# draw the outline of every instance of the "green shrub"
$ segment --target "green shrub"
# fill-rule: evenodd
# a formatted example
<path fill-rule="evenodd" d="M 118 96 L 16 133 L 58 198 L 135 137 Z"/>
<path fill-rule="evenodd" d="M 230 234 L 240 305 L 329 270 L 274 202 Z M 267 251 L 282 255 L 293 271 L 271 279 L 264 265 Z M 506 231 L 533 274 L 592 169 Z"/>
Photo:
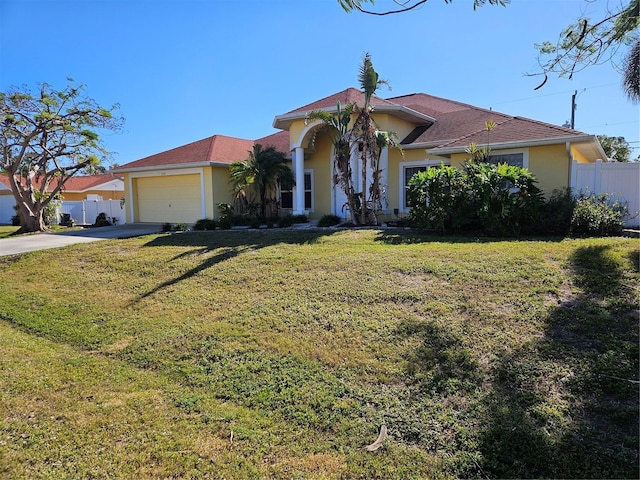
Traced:
<path fill-rule="evenodd" d="M 331 214 L 327 215 L 324 215 L 318 222 L 318 226 L 321 227 L 329 227 L 337 225 L 341 223 L 341 218 L 336 215 Z"/>
<path fill-rule="evenodd" d="M 572 236 L 605 236 L 618 235 L 622 232 L 623 226 L 623 216 L 628 213 L 628 209 L 626 205 L 616 201 L 612 201 L 609 194 L 602 194 L 600 195 L 591 195 L 587 196 L 583 195 L 577 198 L 571 221 L 570 232 Z"/>
<path fill-rule="evenodd" d="M 204 218 L 197 221 L 194 225 L 194 230 L 202 231 L 205 230 L 215 230 L 217 226 L 217 223 L 215 219 Z"/>
<path fill-rule="evenodd" d="M 463 207 L 469 204 L 467 197 L 467 190 L 464 173 L 452 167 L 441 165 L 440 168 L 431 168 L 423 172 L 419 172 L 410 179 L 408 186 L 408 202 L 411 207 L 410 220 L 412 226 L 419 229 L 434 229 L 441 233 L 453 231 L 469 222 L 463 214 Z"/>
<path fill-rule="evenodd" d="M 178 224 L 177 222 L 173 228 L 174 231 L 188 231 L 188 225 L 184 222 L 179 222 Z"/>
<path fill-rule="evenodd" d="M 535 224 L 544 201 L 541 190 L 536 186 L 536 179 L 527 169 L 503 163 L 499 164 L 468 162 L 463 169 L 468 183 L 471 211 L 476 214 L 483 232 L 490 235 L 519 235 L 523 227 L 528 227 Z"/>
<path fill-rule="evenodd" d="M 228 217 L 221 217 L 218 222 L 218 226 L 222 229 L 227 230 L 231 229 L 233 225 L 231 219 Z"/>
<path fill-rule="evenodd" d="M 278 225 L 280 228 L 284 228 L 291 227 L 295 222 L 294 216 L 290 215 L 286 215 L 284 216 L 279 218 L 278 221 Z"/>
<path fill-rule="evenodd" d="M 542 206 L 537 220 L 534 227 L 530 233 L 546 235 L 559 235 L 564 236 L 569 234 L 573 213 L 576 203 L 576 199 L 571 192 L 571 189 L 554 190 L 551 196 Z"/>
<path fill-rule="evenodd" d="M 478 231 L 490 235 L 518 235 L 535 223 L 544 202 L 541 191 L 537 187 L 535 177 L 526 169 L 505 164 L 493 164 L 478 162 L 468 162 L 462 171 L 449 166 L 442 165 L 416 174 L 410 181 L 408 187 L 408 202 L 411 209 L 410 220 L 413 227 L 420 229 L 433 229 L 441 233 L 461 231 Z"/>
<path fill-rule="evenodd" d="M 293 215 L 293 221 L 295 224 L 308 223 L 309 221 L 308 216 L 303 214 Z"/>
<path fill-rule="evenodd" d="M 250 228 L 257 229 L 259 229 L 263 223 L 263 219 L 259 217 L 254 217 L 249 220 L 249 224 Z"/>
<path fill-rule="evenodd" d="M 172 224 L 167 222 L 162 225 L 162 232 L 171 232 L 173 229 Z"/>

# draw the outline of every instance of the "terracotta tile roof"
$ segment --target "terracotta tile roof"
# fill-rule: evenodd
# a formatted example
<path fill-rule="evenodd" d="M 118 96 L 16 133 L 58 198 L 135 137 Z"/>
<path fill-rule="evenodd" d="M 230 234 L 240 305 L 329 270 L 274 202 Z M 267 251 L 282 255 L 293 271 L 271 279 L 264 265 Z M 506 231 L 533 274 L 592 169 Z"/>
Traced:
<path fill-rule="evenodd" d="M 443 144 L 438 147 L 442 148 L 465 147 L 471 143 L 475 143 L 479 145 L 488 143 L 493 144 L 520 142 L 549 139 L 572 136 L 580 136 L 584 135 L 582 132 L 521 117 L 509 117 L 499 122 L 496 121 L 496 127 L 488 133 L 483 123 L 480 128 L 452 141 Z"/>
<path fill-rule="evenodd" d="M 119 180 L 122 181 L 122 177 L 114 174 L 106 173 L 107 174 L 89 175 L 82 175 L 72 177 L 65 182 L 64 191 L 71 192 L 82 192 L 96 188 L 115 180 Z M 0 183 L 10 189 L 10 184 L 8 176 L 5 174 L 0 174 Z M 56 178 L 50 183 L 48 191 L 53 191 L 58 185 Z"/>
<path fill-rule="evenodd" d="M 416 93 L 385 99 L 374 96 L 371 102 L 374 106 L 397 107 L 394 115 L 407 115 L 407 108 L 414 113 L 405 117 L 415 122 L 416 127 L 402 142 L 406 149 L 412 146 L 423 148 L 426 143 L 430 147 L 454 148 L 464 147 L 473 142 L 481 145 L 487 143 L 486 121 L 493 121 L 498 125 L 490 134 L 490 144 L 551 139 L 586 135 L 581 132 L 520 117 L 516 117 L 458 102 L 422 93 Z M 132 169 L 194 164 L 206 162 L 218 162 L 227 164 L 245 159 L 255 143 L 259 143 L 266 147 L 272 146 L 288 155 L 290 149 L 289 132 L 285 130 L 254 140 L 216 135 L 128 163 L 114 170 L 119 173 Z M 291 122 L 306 112 L 316 109 L 334 109 L 338 100 L 343 104 L 354 102 L 363 105 L 365 96 L 359 89 L 349 88 L 275 117 L 286 120 L 277 126 L 287 129 Z"/>
<path fill-rule="evenodd" d="M 486 121 L 493 121 L 498 125 L 489 135 L 489 143 L 502 143 L 535 140 L 584 135 L 582 132 L 521 117 L 516 117 L 466 104 L 420 93 L 389 99 L 393 101 L 435 118 L 436 122 L 427 128 L 418 127 L 402 141 L 403 145 L 420 144 L 428 144 L 441 147 L 464 147 L 471 143 L 483 144 L 487 143 L 487 132 L 485 127 Z"/>
<path fill-rule="evenodd" d="M 301 113 L 313 110 L 322 109 L 327 109 L 335 107 L 338 101 L 343 105 L 350 103 L 356 103 L 363 106 L 365 98 L 364 95 L 360 90 L 353 88 L 349 88 L 347 89 L 298 108 L 287 113 L 287 114 L 296 113 Z M 371 99 L 371 105 L 395 105 L 392 101 L 385 100 L 374 95 Z"/>
<path fill-rule="evenodd" d="M 273 147 L 280 152 L 284 153 L 289 156 L 290 149 L 289 132 L 287 131 L 280 131 L 262 138 L 255 140 L 255 144 L 260 144 L 264 147 Z"/>
<path fill-rule="evenodd" d="M 197 141 L 162 152 L 128 163 L 115 169 L 117 171 L 124 169 L 170 165 L 175 165 L 208 162 L 232 163 L 247 158 L 248 152 L 252 150 L 255 141 L 219 135 L 214 135 Z"/>

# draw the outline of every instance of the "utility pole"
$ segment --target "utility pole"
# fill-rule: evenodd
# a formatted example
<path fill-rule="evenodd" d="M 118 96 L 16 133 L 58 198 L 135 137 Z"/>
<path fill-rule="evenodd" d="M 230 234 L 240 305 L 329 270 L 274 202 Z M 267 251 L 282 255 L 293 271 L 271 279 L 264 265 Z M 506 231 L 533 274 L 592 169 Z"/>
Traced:
<path fill-rule="evenodd" d="M 577 94 L 577 89 L 572 96 L 571 118 L 570 128 L 573 129 L 575 128 L 575 116 L 576 104 L 575 102 Z"/>

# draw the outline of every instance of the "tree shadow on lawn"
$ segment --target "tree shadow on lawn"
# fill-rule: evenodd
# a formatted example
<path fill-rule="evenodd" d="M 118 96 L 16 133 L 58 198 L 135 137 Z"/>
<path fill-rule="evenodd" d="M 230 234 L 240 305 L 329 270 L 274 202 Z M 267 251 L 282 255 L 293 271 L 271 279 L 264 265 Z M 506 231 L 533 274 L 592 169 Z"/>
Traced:
<path fill-rule="evenodd" d="M 205 232 L 190 232 L 160 236 L 154 238 L 143 246 L 146 247 L 193 247 L 173 257 L 174 260 L 193 255 L 203 255 L 212 250 L 226 248 L 226 250 L 213 256 L 207 258 L 198 265 L 175 278 L 166 281 L 138 297 L 134 303 L 142 300 L 162 290 L 194 276 L 225 261 L 230 260 L 244 253 L 280 244 L 296 244 L 300 245 L 314 243 L 321 237 L 331 235 L 336 232 L 315 230 L 303 231 L 294 231 L 231 230 L 227 231 Z"/>
<path fill-rule="evenodd" d="M 490 243 L 510 241 L 521 242 L 533 241 L 552 242 L 561 242 L 565 237 L 528 237 L 524 236 L 518 237 L 494 237 L 468 234 L 446 235 L 435 233 L 425 233 L 412 230 L 389 229 L 379 230 L 379 232 L 376 236 L 376 241 L 392 245 L 405 245 L 425 243 L 453 243 L 457 244 L 472 243 Z"/>
<path fill-rule="evenodd" d="M 638 363 L 638 334 L 637 301 L 631 288 L 624 284 L 622 271 L 609 255 L 609 246 L 579 247 L 570 258 L 574 284 L 581 289 L 580 293 L 552 310 L 547 317 L 544 336 L 502 356 L 497 362 L 493 387 L 486 400 L 486 417 L 479 444 L 484 461 L 484 474 L 497 478 L 638 478 L 638 410 L 639 406 Z"/>
<path fill-rule="evenodd" d="M 638 375 L 638 302 L 631 287 L 625 284 L 624 271 L 612 257 L 609 246 L 578 247 L 569 258 L 573 285 L 580 291 L 547 312 L 540 338 L 533 338 L 503 352 L 496 344 L 495 359 L 486 369 L 482 368 L 455 328 L 441 320 L 403 321 L 394 333 L 401 340 L 413 339 L 417 346 L 410 349 L 404 358 L 407 387 L 411 393 L 402 411 L 388 413 L 390 434 L 406 443 L 418 443 L 429 449 L 446 450 L 447 468 L 454 476 L 471 478 L 638 478 L 638 457 L 639 388 Z M 455 419 L 455 441 L 448 437 L 443 426 L 434 427 L 433 412 L 427 413 L 422 423 L 403 421 L 410 411 L 423 409 L 425 404 L 452 405 L 442 417 Z M 634 266 L 635 259 L 624 258 Z"/>

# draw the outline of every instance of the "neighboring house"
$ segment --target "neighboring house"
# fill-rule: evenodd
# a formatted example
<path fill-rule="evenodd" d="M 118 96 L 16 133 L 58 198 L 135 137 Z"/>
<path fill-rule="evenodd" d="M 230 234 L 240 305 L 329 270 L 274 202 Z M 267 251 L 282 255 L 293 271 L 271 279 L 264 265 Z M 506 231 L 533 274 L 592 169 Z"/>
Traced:
<path fill-rule="evenodd" d="M 78 176 L 71 177 L 65 184 L 62 193 L 63 201 L 99 200 L 120 200 L 124 198 L 124 182 L 121 176 L 107 173 L 105 174 Z M 12 216 L 16 214 L 14 209 L 15 201 L 12 192 L 8 176 L 5 174 L 0 174 L 0 223 L 10 223 Z M 50 192 L 57 186 L 54 181 L 49 187 Z"/>
<path fill-rule="evenodd" d="M 319 121 L 305 122 L 306 113 L 317 108 L 334 112 L 338 101 L 343 105 L 353 102 L 363 105 L 365 96 L 358 90 L 350 88 L 274 118 L 273 126 L 283 131 L 257 140 L 240 139 L 217 135 L 123 165 L 114 171 L 124 175 L 127 203 L 127 222 L 183 222 L 192 223 L 201 218 L 218 216 L 217 203 L 232 203 L 232 193 L 229 181 L 229 164 L 246 158 L 255 143 L 274 147 L 290 156 L 297 186 L 280 192 L 281 208 L 292 213 L 307 213 L 312 219 L 331 213 L 344 217 L 345 194 L 333 183 L 333 161 L 330 137 Z M 596 137 L 571 129 L 520 117 L 516 117 L 429 95 L 419 93 L 387 99 L 372 97 L 373 116 L 381 130 L 395 132 L 402 144 L 403 152 L 392 148 L 384 150 L 381 157 L 382 182 L 386 198 L 385 217 L 407 212 L 406 186 L 412 175 L 421 170 L 442 164 L 460 166 L 468 157 L 465 150 L 471 143 L 490 148 L 493 161 L 505 162 L 526 167 L 538 178 L 540 186 L 546 194 L 570 185 L 573 161 L 580 163 L 592 163 L 606 156 Z M 356 151 L 352 157 L 355 184 L 360 185 Z M 487 133 L 486 122 L 494 122 L 496 127 Z"/>

